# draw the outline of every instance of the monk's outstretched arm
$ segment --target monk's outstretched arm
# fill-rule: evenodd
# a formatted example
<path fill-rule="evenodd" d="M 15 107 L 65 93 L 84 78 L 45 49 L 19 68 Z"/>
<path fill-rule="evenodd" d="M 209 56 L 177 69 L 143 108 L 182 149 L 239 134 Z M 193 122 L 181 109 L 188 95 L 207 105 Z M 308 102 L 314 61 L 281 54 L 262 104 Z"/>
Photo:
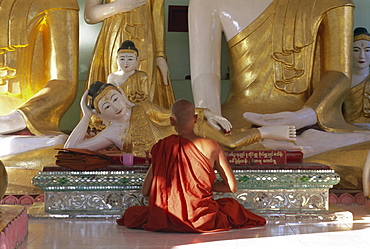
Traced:
<path fill-rule="evenodd" d="M 218 144 L 217 145 L 218 149 L 217 150 L 218 156 L 218 160 L 215 161 L 215 163 L 214 167 L 217 171 L 222 179 L 221 181 L 215 181 L 212 185 L 212 190 L 216 192 L 233 192 L 233 193 L 237 191 L 237 186 L 235 177 L 231 168 L 227 160 L 226 156 L 224 152 Z"/>

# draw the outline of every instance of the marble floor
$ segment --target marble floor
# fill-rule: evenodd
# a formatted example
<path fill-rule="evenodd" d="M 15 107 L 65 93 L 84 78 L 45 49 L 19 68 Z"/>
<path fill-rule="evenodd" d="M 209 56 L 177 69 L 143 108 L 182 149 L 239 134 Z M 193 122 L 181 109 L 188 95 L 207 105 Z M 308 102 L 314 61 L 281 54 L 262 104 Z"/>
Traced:
<path fill-rule="evenodd" d="M 341 248 L 370 249 L 370 213 L 366 211 L 364 204 L 363 205 L 343 206 L 341 208 L 351 211 L 354 217 L 353 222 L 326 222 L 304 223 L 286 223 L 274 224 L 270 223 L 265 226 L 246 229 L 240 229 L 217 233 L 191 234 L 162 233 L 128 229 L 124 227 L 116 225 L 114 219 L 29 219 L 29 232 L 27 240 L 21 245 L 21 249 L 91 249 L 123 248 L 128 249 L 135 248 L 142 249 L 146 248 L 161 249 L 177 249 L 198 248 L 205 249 L 210 248 L 214 249 L 251 248 L 271 248 L 275 249 L 286 248 Z"/>

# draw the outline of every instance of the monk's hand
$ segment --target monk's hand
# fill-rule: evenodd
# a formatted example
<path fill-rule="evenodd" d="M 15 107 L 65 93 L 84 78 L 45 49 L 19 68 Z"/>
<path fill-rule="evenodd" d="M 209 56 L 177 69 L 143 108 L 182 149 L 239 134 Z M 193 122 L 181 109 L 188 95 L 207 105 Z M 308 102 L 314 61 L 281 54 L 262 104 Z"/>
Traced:
<path fill-rule="evenodd" d="M 263 126 L 269 126 L 288 125 L 293 126 L 297 129 L 303 128 L 303 127 L 315 124 L 317 122 L 317 118 L 316 114 L 313 109 L 309 108 L 304 108 L 294 112 L 287 111 L 270 114 L 261 114 L 249 112 L 245 112 L 243 115 L 244 119 L 256 125 Z"/>
<path fill-rule="evenodd" d="M 296 130 L 294 126 L 280 125 L 282 126 L 263 126 L 258 128 L 261 134 L 261 138 L 264 139 L 282 140 L 289 141 L 295 141 L 297 136 L 296 135 Z"/>
<path fill-rule="evenodd" d="M 231 123 L 225 118 L 213 112 L 207 110 L 206 112 L 205 110 L 205 116 L 209 125 L 215 129 L 218 130 L 224 129 L 226 132 L 230 132 L 232 127 Z"/>
<path fill-rule="evenodd" d="M 165 58 L 160 56 L 156 58 L 156 63 L 160 71 L 163 81 L 164 85 L 168 86 L 166 85 L 170 84 L 168 82 L 169 74 L 168 65 L 165 59 Z"/>

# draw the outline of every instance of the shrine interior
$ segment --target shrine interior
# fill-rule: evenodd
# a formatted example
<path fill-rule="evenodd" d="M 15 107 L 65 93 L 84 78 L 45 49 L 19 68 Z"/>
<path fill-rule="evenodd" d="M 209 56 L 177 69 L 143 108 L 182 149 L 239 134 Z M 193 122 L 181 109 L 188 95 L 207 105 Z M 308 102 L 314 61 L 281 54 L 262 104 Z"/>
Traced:
<path fill-rule="evenodd" d="M 155 51 L 154 44 L 159 45 L 158 38 L 147 30 L 143 32 L 145 38 L 135 37 L 136 44 L 125 45 L 119 36 L 108 39 L 99 36 L 108 30 L 131 30 L 121 25 L 91 20 L 88 24 L 85 9 L 87 0 L 67 0 L 60 9 L 71 11 L 72 15 L 63 14 L 46 20 L 52 24 L 61 17 L 78 25 L 68 31 L 61 22 L 59 28 L 45 32 L 44 21 L 37 23 L 31 18 L 29 22 L 42 30 L 33 36 L 36 42 L 48 43 L 45 49 L 35 48 L 43 57 L 53 53 L 46 49 L 53 48 L 65 51 L 64 55 L 41 66 L 35 61 L 38 57 L 22 62 L 29 72 L 12 70 L 13 57 L 3 56 L 4 51 L 19 50 L 22 46 L 0 48 L 0 106 L 2 102 L 1 94 L 14 99 L 20 96 L 21 83 L 15 82 L 11 88 L 7 82 L 21 74 L 34 83 L 49 77 L 47 87 L 20 105 L 18 116 L 10 123 L 11 128 L 21 126 L 3 134 L 0 126 L 0 249 L 11 249 L 70 249 L 131 248 L 144 249 L 231 248 L 370 248 L 370 141 L 369 124 L 355 126 L 363 130 L 354 132 L 346 127 L 330 127 L 330 118 L 336 117 L 336 113 L 322 114 L 320 110 L 344 111 L 344 97 L 340 108 L 336 108 L 337 101 L 327 101 L 332 109 L 312 101 L 307 105 L 302 101 L 290 111 L 310 110 L 314 113 L 315 122 L 300 129 L 294 129 L 294 140 L 287 123 L 284 135 L 275 140 L 276 131 L 260 129 L 274 125 L 258 125 L 249 120 L 247 125 L 234 124 L 230 132 L 220 124 L 222 116 L 204 106 L 196 106 L 212 98 L 214 91 L 206 87 L 204 101 L 199 101 L 201 88 L 194 90 L 191 65 L 192 60 L 207 56 L 192 56 L 190 47 L 197 43 L 189 36 L 188 9 L 190 0 L 163 0 L 163 51 Z M 195 129 L 201 136 L 218 141 L 224 152 L 237 183 L 237 192 L 213 192 L 213 199 L 229 198 L 237 200 L 241 206 L 266 220 L 267 225 L 223 231 L 197 233 L 155 232 L 129 228 L 116 224 L 127 209 L 133 206 L 148 206 L 148 198 L 142 194 L 141 189 L 152 161 L 151 148 L 158 140 L 176 133 L 170 122 L 172 102 L 180 99 L 188 100 L 194 104 L 198 120 Z M 220 104 L 226 104 L 222 110 L 232 111 L 224 117 L 231 120 L 244 111 L 244 107 L 232 107 L 233 101 L 229 96 L 247 96 L 253 92 L 248 90 L 239 95 L 234 91 L 241 88 L 236 83 L 250 68 L 232 63 L 235 54 L 246 47 L 241 42 L 222 33 L 219 41 L 221 47 L 219 67 Z M 347 7 L 353 2 L 353 29 L 360 27 L 367 29 L 356 41 L 370 41 L 370 0 L 327 0 L 329 6 L 332 1 Z M 311 29 L 317 33 L 313 39 L 296 51 L 303 49 L 306 57 L 299 55 L 295 58 L 300 66 L 312 63 L 309 72 L 324 70 L 326 59 L 307 59 L 311 54 L 323 56 L 331 49 L 316 51 L 325 46 L 321 36 L 327 29 Z M 108 9 L 101 10 L 113 20 L 130 21 L 139 27 L 142 20 L 150 19 L 158 30 L 156 17 L 148 17 L 146 12 L 159 7 L 161 0 L 143 0 L 147 3 L 134 8 L 132 16 L 119 17 L 122 13 L 111 15 Z M 314 92 L 310 85 L 301 91 L 298 84 L 286 91 L 288 83 L 276 80 L 274 87 L 286 90 L 285 100 L 268 106 L 271 110 L 280 108 L 284 104 Z M 102 100 L 113 104 L 113 91 L 124 93 L 120 103 L 127 114 L 116 120 L 104 115 Z M 277 72 L 265 77 L 274 80 L 285 70 L 289 71 L 288 81 L 305 73 L 290 65 L 286 67 L 277 64 L 285 60 L 285 50 L 275 63 Z M 358 98 L 365 96 L 360 108 L 370 117 L 370 77 L 366 77 L 365 84 Z M 68 40 L 64 46 L 52 39 L 54 32 L 75 34 L 77 38 Z M 131 59 L 132 71 L 123 77 L 125 69 L 119 61 L 120 55 Z M 109 60 L 102 54 L 108 44 L 114 44 L 114 59 Z M 352 55 L 339 54 L 330 57 L 339 60 L 337 64 L 352 60 Z M 161 62 L 156 56 L 165 58 L 168 68 L 168 77 L 162 75 Z M 216 131 L 207 120 L 210 111 L 221 129 Z M 10 100 L 0 108 L 0 118 L 6 115 L 2 112 L 17 101 Z M 250 25 L 257 30 L 267 24 L 257 19 Z M 326 77 L 342 85 L 343 74 Z M 102 135 L 104 129 L 115 127 L 117 120 L 122 121 L 119 132 L 112 129 Z M 107 78 L 115 80 L 114 86 L 95 86 L 95 82 L 111 83 Z M 12 8 L 0 0 L 0 14 Z M 72 68 L 54 67 L 61 61 L 68 61 Z M 261 42 L 276 37 L 277 31 L 261 38 Z M 253 58 L 262 58 L 270 48 L 266 47 Z M 278 144 L 275 150 L 273 141 L 289 141 L 289 146 Z M 56 95 L 44 99 L 37 97 L 50 91 Z M 224 174 L 214 171 L 217 181 L 224 180 Z M 324 13 L 326 20 L 335 20 L 333 13 Z M 45 75 L 36 70 L 52 65 Z M 33 0 L 42 2 L 42 8 L 50 8 L 47 0 Z M 69 79 L 57 79 L 67 71 L 71 74 Z M 271 0 L 282 5 L 288 5 L 289 0 Z M 339 92 L 327 91 L 328 95 L 340 98 Z M 319 152 L 306 145 L 313 141 Z M 136 73 L 138 67 L 147 69 L 143 74 Z M 132 95 L 130 91 L 140 85 L 141 89 Z M 271 72 L 267 69 L 259 71 L 258 76 Z M 239 144 L 242 135 L 251 139 Z M 232 78 L 236 70 L 241 70 L 239 77 Z M 263 13 L 266 23 L 270 23 L 269 15 Z M 122 0 L 105 0 L 103 5 Z M 19 7 L 22 0 L 11 0 Z M 281 34 L 281 41 L 292 36 Z M 341 116 L 337 124 L 348 121 Z M 270 141 L 271 149 L 261 141 Z M 51 36 L 43 39 L 41 33 L 46 33 Z M 57 104 L 48 106 L 45 99 Z M 39 116 L 43 108 L 48 115 Z M 314 75 L 312 82 L 323 75 Z M 84 129 L 83 137 L 76 133 Z M 346 26 L 340 19 L 336 24 Z M 328 132 L 337 135 L 325 137 Z M 311 25 L 316 14 L 313 10 Z M 61 86 L 72 83 L 67 89 Z M 65 114 L 58 118 L 58 111 Z M 28 31 L 23 24 L 17 25 Z M 309 133 L 311 128 L 319 131 Z M 370 62 L 370 47 L 367 55 Z M 34 79 L 30 76 L 35 69 Z M 339 37 L 340 33 L 330 34 Z"/>

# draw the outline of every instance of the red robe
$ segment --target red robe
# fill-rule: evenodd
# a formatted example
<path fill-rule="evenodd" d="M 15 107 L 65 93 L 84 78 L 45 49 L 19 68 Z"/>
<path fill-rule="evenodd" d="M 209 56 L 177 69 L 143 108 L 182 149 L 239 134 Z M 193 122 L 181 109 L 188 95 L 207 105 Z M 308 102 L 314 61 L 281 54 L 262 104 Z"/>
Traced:
<path fill-rule="evenodd" d="M 224 198 L 213 201 L 212 183 L 217 179 L 213 168 L 206 157 L 202 154 L 192 142 L 187 139 L 177 135 L 172 135 L 161 140 L 154 145 L 151 152 L 153 156 L 152 164 L 153 170 L 153 179 L 149 196 L 149 201 L 148 206 L 134 206 L 127 209 L 122 218 L 116 221 L 120 225 L 124 225 L 130 228 L 139 228 L 151 231 L 176 232 L 211 232 L 228 230 L 234 228 L 243 228 L 257 226 L 267 224 L 265 219 L 247 210 L 238 203 L 235 199 L 229 198 Z"/>

